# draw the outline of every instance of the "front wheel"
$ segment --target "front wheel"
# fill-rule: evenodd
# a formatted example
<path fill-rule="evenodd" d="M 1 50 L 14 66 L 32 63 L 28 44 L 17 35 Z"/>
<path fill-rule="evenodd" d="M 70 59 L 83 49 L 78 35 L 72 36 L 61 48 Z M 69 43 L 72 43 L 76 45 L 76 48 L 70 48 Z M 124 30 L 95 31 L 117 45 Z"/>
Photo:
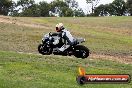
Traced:
<path fill-rule="evenodd" d="M 75 51 L 74 56 L 78 58 L 82 58 L 83 59 L 88 57 L 89 55 L 89 49 L 86 47 L 82 45 L 78 45 L 75 47 Z"/>
<path fill-rule="evenodd" d="M 50 48 L 46 47 L 46 45 L 40 44 L 39 44 L 38 48 L 38 52 L 43 55 L 50 55 L 52 52 Z"/>

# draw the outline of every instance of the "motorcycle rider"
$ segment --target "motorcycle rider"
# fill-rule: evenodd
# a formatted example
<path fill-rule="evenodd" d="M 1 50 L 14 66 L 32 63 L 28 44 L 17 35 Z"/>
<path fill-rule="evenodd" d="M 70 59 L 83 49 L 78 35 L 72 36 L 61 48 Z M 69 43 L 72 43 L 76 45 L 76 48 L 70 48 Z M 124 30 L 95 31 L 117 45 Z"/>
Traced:
<path fill-rule="evenodd" d="M 59 35 L 63 40 L 64 38 L 64 44 L 61 48 L 57 49 L 57 52 L 60 53 L 64 51 L 69 48 L 73 43 L 74 45 L 74 38 L 68 30 L 64 27 L 63 23 L 60 23 L 56 25 L 56 30 L 59 34 Z M 55 41 L 54 40 L 53 44 L 57 44 L 59 42 Z"/>

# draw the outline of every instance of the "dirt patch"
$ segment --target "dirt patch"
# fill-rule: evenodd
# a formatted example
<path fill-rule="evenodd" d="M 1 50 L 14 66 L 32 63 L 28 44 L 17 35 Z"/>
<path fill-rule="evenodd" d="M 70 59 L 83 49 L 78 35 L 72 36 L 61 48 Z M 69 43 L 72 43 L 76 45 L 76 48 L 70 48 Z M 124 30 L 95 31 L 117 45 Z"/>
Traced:
<path fill-rule="evenodd" d="M 30 22 L 31 23 L 27 22 L 25 24 L 25 22 L 18 19 L 14 17 L 12 17 L 0 16 L 0 22 L 3 23 L 16 24 L 16 25 L 29 27 L 36 28 L 41 28 L 48 29 L 52 29 L 52 28 L 46 25 L 37 24 Z"/>
<path fill-rule="evenodd" d="M 87 58 L 92 58 L 90 60 L 98 59 L 103 60 L 109 60 L 114 61 L 125 64 L 132 64 L 132 56 L 127 57 L 129 56 L 122 58 L 124 57 L 118 57 L 106 55 L 92 54 L 89 55 L 91 56 Z M 36 55 L 40 55 L 42 54 L 36 53 L 29 53 L 19 52 L 17 53 L 23 54 Z M 62 57 L 64 56 L 58 55 L 58 57 Z M 69 58 L 74 58 L 70 56 L 69 56 Z"/>
<path fill-rule="evenodd" d="M 122 57 L 116 56 L 102 55 L 96 54 L 91 54 L 90 57 L 94 59 L 98 59 L 107 60 L 116 61 L 120 63 L 131 64 L 132 64 L 132 56 L 126 56 Z"/>

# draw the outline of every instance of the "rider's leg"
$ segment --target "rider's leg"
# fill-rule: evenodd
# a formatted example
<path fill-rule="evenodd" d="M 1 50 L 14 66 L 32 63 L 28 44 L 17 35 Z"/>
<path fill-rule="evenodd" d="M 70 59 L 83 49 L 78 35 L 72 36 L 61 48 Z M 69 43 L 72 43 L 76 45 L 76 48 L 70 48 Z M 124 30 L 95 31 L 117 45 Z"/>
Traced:
<path fill-rule="evenodd" d="M 70 45 L 65 45 L 65 44 L 58 50 L 62 52 L 64 51 L 70 47 Z"/>

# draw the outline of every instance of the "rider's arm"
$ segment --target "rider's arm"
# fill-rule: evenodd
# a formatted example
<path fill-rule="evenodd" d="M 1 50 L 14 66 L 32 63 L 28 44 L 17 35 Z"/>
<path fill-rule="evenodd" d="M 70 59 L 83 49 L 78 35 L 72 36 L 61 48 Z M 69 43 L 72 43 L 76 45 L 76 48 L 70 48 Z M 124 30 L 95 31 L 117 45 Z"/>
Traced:
<path fill-rule="evenodd" d="M 72 45 L 74 42 L 74 38 L 73 37 L 69 31 L 66 31 L 62 33 L 62 37 L 65 38 L 63 39 L 67 41 L 69 45 Z"/>

